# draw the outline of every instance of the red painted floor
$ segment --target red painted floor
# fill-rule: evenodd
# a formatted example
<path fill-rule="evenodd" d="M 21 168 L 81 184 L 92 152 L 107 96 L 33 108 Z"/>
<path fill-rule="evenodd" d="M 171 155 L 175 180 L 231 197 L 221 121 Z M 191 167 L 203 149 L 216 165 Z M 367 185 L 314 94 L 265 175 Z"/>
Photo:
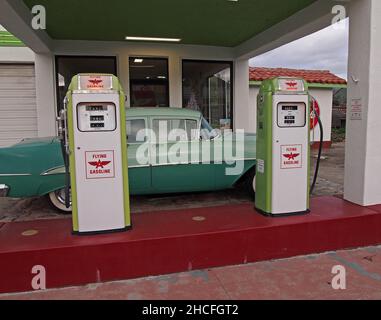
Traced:
<path fill-rule="evenodd" d="M 231 299 L 373 299 L 377 300 L 381 299 L 381 247 L 368 247 L 347 251 L 341 251 L 322 254 L 262 262 L 244 265 L 224 267 L 130 280 L 91 284 L 82 286 L 14 294 L 6 294 L 0 295 L 0 299 L 12 299 L 16 300 L 33 299 L 143 299 L 175 300 L 180 299 L 222 300 Z M 331 283 L 333 276 L 331 268 L 336 265 L 343 265 L 346 269 L 346 290 L 333 290 Z"/>
<path fill-rule="evenodd" d="M 334 197 L 312 198 L 311 209 L 312 213 L 308 215 L 283 218 L 267 218 L 255 212 L 252 204 L 243 204 L 218 207 L 142 213 L 133 216 L 133 228 L 130 232 L 95 236 L 71 236 L 71 220 L 67 219 L 6 223 L 0 227 L 0 274 L 4 275 L 0 282 L 0 292 L 26 291 L 31 289 L 31 270 L 34 265 L 43 265 L 47 271 L 47 287 L 52 288 L 122 279 L 128 279 L 153 275 L 157 275 L 229 265 L 233 265 L 347 248 L 381 244 L 381 207 L 363 208 Z M 21 235 L 26 231 L 37 230 L 37 234 L 30 236 Z"/>

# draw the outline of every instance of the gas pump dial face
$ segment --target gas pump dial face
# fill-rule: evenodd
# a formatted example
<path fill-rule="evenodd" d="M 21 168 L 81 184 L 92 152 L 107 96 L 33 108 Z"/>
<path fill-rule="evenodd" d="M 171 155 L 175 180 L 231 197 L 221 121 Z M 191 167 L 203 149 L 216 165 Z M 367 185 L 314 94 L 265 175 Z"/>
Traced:
<path fill-rule="evenodd" d="M 303 103 L 279 103 L 277 110 L 277 116 L 278 126 L 282 128 L 295 127 L 304 127 L 306 124 L 306 105 Z"/>
<path fill-rule="evenodd" d="M 96 132 L 113 131 L 116 129 L 116 106 L 112 103 L 81 103 L 77 105 L 77 114 L 78 130 L 85 132 L 89 132 L 94 131 Z"/>

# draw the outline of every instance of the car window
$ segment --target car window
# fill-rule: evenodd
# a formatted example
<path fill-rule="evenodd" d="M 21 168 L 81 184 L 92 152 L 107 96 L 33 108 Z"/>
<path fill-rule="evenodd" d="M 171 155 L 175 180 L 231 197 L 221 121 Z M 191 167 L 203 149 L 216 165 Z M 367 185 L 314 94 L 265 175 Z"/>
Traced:
<path fill-rule="evenodd" d="M 128 143 L 141 143 L 145 141 L 138 141 L 137 136 L 140 130 L 144 130 L 146 128 L 145 121 L 144 119 L 133 119 L 131 120 L 127 120 L 126 123 L 127 139 Z"/>
<path fill-rule="evenodd" d="M 199 140 L 199 132 L 197 122 L 196 120 L 186 120 L 186 129 L 188 137 L 188 139 L 193 140 Z"/>
<path fill-rule="evenodd" d="M 188 119 L 153 119 L 153 130 L 159 142 L 167 142 L 186 141 L 197 138 L 197 134 L 194 133 L 197 128 L 197 121 Z"/>

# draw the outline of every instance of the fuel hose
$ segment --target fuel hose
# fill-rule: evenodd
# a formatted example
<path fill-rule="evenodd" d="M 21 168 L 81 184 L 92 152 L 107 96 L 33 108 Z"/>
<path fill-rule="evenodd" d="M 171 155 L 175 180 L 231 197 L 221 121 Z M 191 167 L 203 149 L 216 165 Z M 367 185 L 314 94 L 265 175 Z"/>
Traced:
<path fill-rule="evenodd" d="M 317 117 L 320 130 L 320 141 L 318 155 L 313 181 L 310 190 L 310 194 L 312 194 L 314 190 L 316 185 L 317 179 L 319 173 L 321 157 L 322 153 L 323 143 L 324 134 L 323 131 L 323 127 L 322 122 L 319 115 L 318 114 L 314 108 L 315 117 L 316 116 Z"/>

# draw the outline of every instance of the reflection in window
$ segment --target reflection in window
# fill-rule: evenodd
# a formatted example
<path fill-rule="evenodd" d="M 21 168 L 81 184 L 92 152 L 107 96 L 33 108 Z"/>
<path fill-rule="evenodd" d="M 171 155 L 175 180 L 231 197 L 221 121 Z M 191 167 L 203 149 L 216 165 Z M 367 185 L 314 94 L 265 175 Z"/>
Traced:
<path fill-rule="evenodd" d="M 186 128 L 188 139 L 192 140 L 196 140 L 199 139 L 199 135 L 197 125 L 197 121 L 193 120 L 186 120 Z"/>
<path fill-rule="evenodd" d="M 218 131 L 217 133 L 216 129 L 213 129 L 205 118 L 202 118 L 201 123 L 201 128 L 200 133 L 201 139 L 206 140 L 211 140 L 217 137 L 218 135 Z"/>
<path fill-rule="evenodd" d="M 131 107 L 169 107 L 168 65 L 168 60 L 160 58 L 130 57 L 129 60 L 130 88 L 130 99 Z"/>
<path fill-rule="evenodd" d="M 198 134 L 197 133 L 197 120 L 173 119 L 153 119 L 153 130 L 156 136 L 156 139 L 160 142 L 164 142 L 169 141 L 167 142 L 186 141 L 193 140 L 197 139 Z"/>
<path fill-rule="evenodd" d="M 116 75 L 116 57 L 76 56 L 56 56 L 56 77 L 57 101 L 58 111 L 63 108 L 63 101 L 66 94 L 71 81 L 72 77 L 80 73 L 101 73 L 112 74 Z"/>
<path fill-rule="evenodd" d="M 231 100 L 232 90 L 231 84 L 232 72 L 232 64 L 229 62 L 183 60 L 183 107 L 201 111 L 212 127 L 217 128 L 226 129 L 231 128 L 232 122 L 232 104 Z"/>

